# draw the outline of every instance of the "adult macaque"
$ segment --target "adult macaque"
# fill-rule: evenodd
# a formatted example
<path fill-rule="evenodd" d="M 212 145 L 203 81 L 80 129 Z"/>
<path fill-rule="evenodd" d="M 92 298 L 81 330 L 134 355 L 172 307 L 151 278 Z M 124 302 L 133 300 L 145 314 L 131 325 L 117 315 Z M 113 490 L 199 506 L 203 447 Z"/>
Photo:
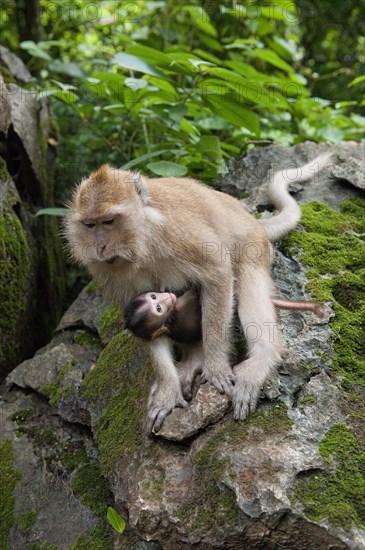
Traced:
<path fill-rule="evenodd" d="M 65 232 L 73 257 L 86 267 L 108 297 L 123 308 L 133 297 L 152 288 L 168 287 L 175 291 L 192 286 L 199 288 L 202 312 L 203 346 L 203 380 L 209 381 L 221 392 L 233 397 L 234 417 L 242 420 L 255 406 L 261 385 L 281 358 L 281 337 L 277 328 L 275 308 L 270 298 L 273 292 L 270 270 L 269 240 L 275 240 L 293 228 L 300 219 L 300 209 L 287 190 L 288 183 L 309 179 L 328 162 L 329 155 L 323 155 L 301 168 L 276 173 L 269 184 L 272 201 L 281 213 L 269 220 L 257 220 L 243 209 L 239 201 L 188 178 L 146 178 L 137 173 L 114 169 L 105 165 L 82 181 L 75 191 L 69 206 L 70 212 L 65 221 Z M 147 422 L 147 431 L 158 431 L 166 415 L 176 406 L 185 406 L 178 374 L 173 361 L 169 338 L 163 336 L 148 343 L 157 379 L 149 400 Z M 235 295 L 239 316 L 245 333 L 253 326 L 260 328 L 261 337 L 253 341 L 248 338 L 248 358 L 234 367 L 233 372 L 229 364 L 229 331 Z"/>

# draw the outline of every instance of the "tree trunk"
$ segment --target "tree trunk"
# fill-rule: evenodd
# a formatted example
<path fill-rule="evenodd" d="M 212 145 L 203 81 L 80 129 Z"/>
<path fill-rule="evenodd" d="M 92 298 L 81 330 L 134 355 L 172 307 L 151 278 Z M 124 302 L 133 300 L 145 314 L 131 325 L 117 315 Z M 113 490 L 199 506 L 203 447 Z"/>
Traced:
<path fill-rule="evenodd" d="M 32 40 L 35 42 L 39 42 L 43 37 L 43 31 L 40 19 L 41 9 L 39 0 L 15 0 L 15 15 L 16 23 L 19 35 L 19 41 Z"/>

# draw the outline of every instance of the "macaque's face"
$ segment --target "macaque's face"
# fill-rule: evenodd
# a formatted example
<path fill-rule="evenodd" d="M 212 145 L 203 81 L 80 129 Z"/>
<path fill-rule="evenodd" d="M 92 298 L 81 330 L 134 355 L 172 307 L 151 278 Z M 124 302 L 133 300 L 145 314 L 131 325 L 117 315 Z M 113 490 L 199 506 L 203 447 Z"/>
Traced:
<path fill-rule="evenodd" d="M 172 310 L 177 299 L 175 295 L 171 293 L 165 292 L 161 293 L 153 292 L 149 292 L 139 296 L 144 299 L 145 303 L 142 307 L 145 311 L 149 318 L 155 318 L 156 320 L 160 320 L 162 324 Z"/>
<path fill-rule="evenodd" d="M 96 262 L 105 262 L 109 264 L 117 264 L 121 262 L 135 262 L 141 247 L 141 234 L 145 217 L 143 213 L 143 204 L 133 181 L 136 176 L 130 173 L 112 169 L 104 165 L 76 188 L 72 201 L 69 206 L 70 212 L 64 221 L 64 234 L 68 241 L 71 252 L 74 258 L 84 265 Z"/>

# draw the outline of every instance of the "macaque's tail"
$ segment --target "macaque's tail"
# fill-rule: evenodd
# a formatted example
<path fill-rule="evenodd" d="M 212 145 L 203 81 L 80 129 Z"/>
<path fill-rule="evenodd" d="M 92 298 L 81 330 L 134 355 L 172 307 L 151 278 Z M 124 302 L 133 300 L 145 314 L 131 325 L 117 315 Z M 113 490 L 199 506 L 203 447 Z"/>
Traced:
<path fill-rule="evenodd" d="M 304 181 L 312 178 L 322 170 L 330 160 L 332 153 L 325 153 L 320 155 L 302 167 L 291 169 L 283 169 L 275 173 L 269 184 L 269 196 L 273 204 L 280 211 L 277 215 L 270 218 L 263 218 L 260 221 L 270 241 L 274 242 L 278 240 L 295 227 L 301 218 L 301 211 L 298 204 L 288 191 L 288 187 L 290 183 L 295 183 Z"/>

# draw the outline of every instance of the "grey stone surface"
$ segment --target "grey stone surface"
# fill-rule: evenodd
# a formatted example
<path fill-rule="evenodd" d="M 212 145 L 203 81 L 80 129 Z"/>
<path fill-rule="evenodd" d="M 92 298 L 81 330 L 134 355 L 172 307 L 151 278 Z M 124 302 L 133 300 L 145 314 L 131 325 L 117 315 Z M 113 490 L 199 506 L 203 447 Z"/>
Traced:
<path fill-rule="evenodd" d="M 338 179 L 346 181 L 358 188 L 364 190 L 365 188 L 365 158 L 361 159 L 357 158 L 349 158 L 344 162 L 340 165 L 334 166 L 332 172 L 334 176 Z"/>
<path fill-rule="evenodd" d="M 223 418 L 230 406 L 227 396 L 221 394 L 212 386 L 208 384 L 202 384 L 191 404 L 187 407 L 180 410 L 176 407 L 167 417 L 157 435 L 171 441 L 182 441 L 190 438 L 208 426 L 214 424 Z"/>

